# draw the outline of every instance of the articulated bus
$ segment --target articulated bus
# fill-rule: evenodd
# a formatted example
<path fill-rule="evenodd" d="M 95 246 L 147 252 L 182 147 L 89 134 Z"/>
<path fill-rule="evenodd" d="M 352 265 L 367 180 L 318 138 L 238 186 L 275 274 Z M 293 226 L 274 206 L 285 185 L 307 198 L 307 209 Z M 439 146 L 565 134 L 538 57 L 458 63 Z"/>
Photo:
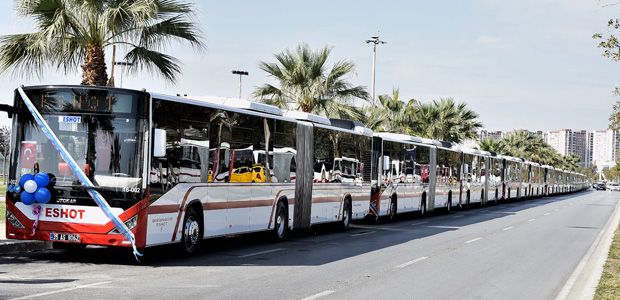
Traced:
<path fill-rule="evenodd" d="M 357 122 L 326 118 L 239 99 L 205 97 L 197 100 L 125 89 L 88 86 L 35 86 L 17 88 L 13 105 L 0 106 L 13 119 L 7 205 L 6 238 L 52 241 L 55 246 L 79 248 L 89 245 L 115 246 L 140 248 L 176 243 L 184 253 L 194 253 L 203 238 L 234 235 L 262 231 L 270 231 L 276 241 L 284 239 L 288 231 L 325 223 L 336 223 L 345 230 L 352 220 L 383 217 L 393 219 L 397 213 L 416 212 L 421 214 L 438 209 L 449 211 L 454 208 L 579 190 L 586 186 L 584 176 L 490 152 L 464 149 L 456 144 L 391 133 L 374 133 Z"/>
<path fill-rule="evenodd" d="M 328 222 L 341 222 L 345 229 L 351 220 L 365 218 L 370 208 L 371 152 L 372 132 L 359 126 L 347 129 L 332 126 L 329 120 L 314 122 L 287 117 L 279 109 L 247 101 L 246 109 L 187 99 L 114 88 L 75 86 L 24 87 L 24 92 L 52 131 L 110 206 L 111 211 L 135 236 L 135 243 L 137 248 L 180 242 L 186 252 L 194 252 L 201 238 L 269 230 L 273 231 L 276 239 L 283 239 L 287 230 Z M 10 109 L 13 119 L 13 133 L 9 191 L 7 195 L 7 237 L 13 239 L 33 239 L 64 243 L 130 246 L 97 205 L 69 168 L 26 107 L 20 94 L 16 92 L 14 106 Z M 25 205 L 24 184 L 19 182 L 27 174 L 34 174 L 47 173 L 52 180 L 45 186 L 51 194 L 45 203 Z M 33 216 L 33 207 L 40 207 L 41 213 Z M 334 164 L 339 163 L 347 169 L 341 172 Z"/>

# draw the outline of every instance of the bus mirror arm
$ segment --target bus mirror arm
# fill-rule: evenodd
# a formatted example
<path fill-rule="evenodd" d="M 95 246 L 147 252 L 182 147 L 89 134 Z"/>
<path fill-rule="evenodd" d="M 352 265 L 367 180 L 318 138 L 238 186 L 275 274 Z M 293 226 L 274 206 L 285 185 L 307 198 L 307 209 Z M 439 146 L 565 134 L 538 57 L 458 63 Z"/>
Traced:
<path fill-rule="evenodd" d="M 9 118 L 13 118 L 12 117 L 15 112 L 15 108 L 13 106 L 6 104 L 0 104 L 0 111 L 4 111 L 7 112 Z"/>
<path fill-rule="evenodd" d="M 156 157 L 165 157 L 166 155 L 166 131 L 162 129 L 154 129 L 153 142 L 153 156 Z"/>

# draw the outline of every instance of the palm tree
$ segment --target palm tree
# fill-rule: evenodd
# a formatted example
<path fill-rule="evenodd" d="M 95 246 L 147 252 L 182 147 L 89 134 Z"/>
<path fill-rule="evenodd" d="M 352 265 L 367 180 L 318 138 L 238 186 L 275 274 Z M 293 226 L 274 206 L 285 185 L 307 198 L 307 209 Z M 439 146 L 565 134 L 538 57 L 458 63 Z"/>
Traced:
<path fill-rule="evenodd" d="M 485 151 L 500 153 L 502 153 L 503 143 L 501 143 L 501 140 L 496 140 L 489 138 L 488 138 L 483 141 L 479 143 L 479 149 Z"/>
<path fill-rule="evenodd" d="M 435 100 L 431 102 L 423 103 L 412 99 L 405 107 L 405 112 L 409 121 L 410 130 L 415 135 L 444 141 L 455 142 L 459 142 L 467 138 L 476 138 L 478 129 L 482 127 L 482 123 L 476 119 L 480 116 L 475 112 L 468 108 L 465 102 L 456 103 L 453 98 L 440 98 L 439 102 Z"/>
<path fill-rule="evenodd" d="M 317 51 L 312 51 L 307 44 L 303 43 L 298 45 L 294 51 L 287 49 L 283 52 L 274 55 L 276 63 L 259 62 L 259 68 L 272 76 L 279 83 L 279 87 L 269 84 L 257 87 L 252 96 L 265 103 L 275 105 L 281 108 L 288 108 L 289 104 L 294 104 L 296 109 L 329 117 L 349 118 L 360 119 L 359 112 L 352 107 L 351 103 L 354 98 L 367 100 L 369 96 L 365 88 L 361 86 L 354 86 L 344 78 L 354 72 L 355 68 L 354 63 L 345 60 L 336 62 L 328 72 L 327 60 L 331 51 L 332 47 L 327 46 Z"/>
<path fill-rule="evenodd" d="M 570 154 L 562 157 L 562 168 L 566 170 L 575 171 L 577 171 L 579 168 L 580 157 L 575 154 Z"/>
<path fill-rule="evenodd" d="M 186 42 L 199 51 L 204 48 L 200 31 L 193 19 L 193 5 L 175 0 L 46 0 L 33 0 L 29 1 L 16 1 L 16 10 L 21 17 L 34 19 L 37 28 L 31 33 L 9 35 L 0 37 L 0 72 L 12 71 L 13 76 L 19 75 L 28 76 L 34 73 L 41 77 L 44 68 L 52 66 L 66 74 L 76 72 L 79 65 L 82 69 L 82 85 L 105 85 L 108 81 L 105 60 L 105 48 L 112 45 L 118 45 L 128 51 L 123 60 L 130 63 L 128 70 L 134 72 L 144 69 L 155 72 L 173 83 L 180 72 L 180 62 L 175 58 L 162 52 L 172 41 Z"/>

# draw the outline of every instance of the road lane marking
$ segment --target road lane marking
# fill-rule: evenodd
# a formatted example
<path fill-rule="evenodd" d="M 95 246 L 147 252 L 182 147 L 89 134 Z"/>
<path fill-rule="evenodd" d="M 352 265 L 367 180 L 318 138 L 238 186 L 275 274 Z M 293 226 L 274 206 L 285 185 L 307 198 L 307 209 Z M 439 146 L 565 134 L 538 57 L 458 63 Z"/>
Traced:
<path fill-rule="evenodd" d="M 503 229 L 501 230 L 505 231 L 515 228 L 511 226 Z"/>
<path fill-rule="evenodd" d="M 546 216 L 550 214 L 551 213 L 545 213 L 544 216 Z"/>
<path fill-rule="evenodd" d="M 453 218 L 453 219 L 456 218 L 464 217 L 466 215 L 455 215 Z"/>
<path fill-rule="evenodd" d="M 273 249 L 259 252 L 253 253 L 248 254 L 239 256 L 239 258 L 244 258 L 266 254 L 281 251 L 286 249 L 283 248 L 275 248 L 277 249 Z"/>
<path fill-rule="evenodd" d="M 483 239 L 480 237 L 478 238 L 476 238 L 465 242 L 465 244 L 467 244 L 472 243 Z"/>
<path fill-rule="evenodd" d="M 402 264 L 395 267 L 396 268 L 403 268 L 418 262 L 428 259 L 430 257 L 421 257 L 416 259 L 415 259 Z"/>
<path fill-rule="evenodd" d="M 413 226 L 424 224 L 428 223 L 428 221 L 423 221 L 425 222 L 422 222 L 411 224 Z"/>
<path fill-rule="evenodd" d="M 537 220 L 535 219 L 529 219 L 528 222 L 531 222 Z"/>
<path fill-rule="evenodd" d="M 326 291 L 319 293 L 316 294 L 302 299 L 303 300 L 312 300 L 334 293 L 334 291 L 329 290 L 327 291 Z"/>
<path fill-rule="evenodd" d="M 103 282 L 98 282 L 90 284 L 77 286 L 75 287 L 68 288 L 52 291 L 36 294 L 21 297 L 17 298 L 13 298 L 13 300 L 17 300 L 35 298 L 60 293 L 71 291 L 79 289 L 88 288 L 100 285 L 111 283 L 113 281 L 105 281 Z"/>
<path fill-rule="evenodd" d="M 361 236 L 374 233 L 377 231 L 370 231 L 368 232 L 364 232 L 350 235 L 354 237 Z"/>

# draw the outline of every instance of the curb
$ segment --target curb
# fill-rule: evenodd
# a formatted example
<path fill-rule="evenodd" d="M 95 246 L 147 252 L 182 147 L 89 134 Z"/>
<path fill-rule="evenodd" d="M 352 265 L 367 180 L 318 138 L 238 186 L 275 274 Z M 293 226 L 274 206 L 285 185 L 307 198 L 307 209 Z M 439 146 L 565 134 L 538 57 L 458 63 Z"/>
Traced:
<path fill-rule="evenodd" d="M 32 241 L 14 240 L 16 241 L 8 240 L 0 240 L 0 255 L 28 252 L 40 251 L 52 249 L 52 245 L 51 242 L 39 241 Z"/>

